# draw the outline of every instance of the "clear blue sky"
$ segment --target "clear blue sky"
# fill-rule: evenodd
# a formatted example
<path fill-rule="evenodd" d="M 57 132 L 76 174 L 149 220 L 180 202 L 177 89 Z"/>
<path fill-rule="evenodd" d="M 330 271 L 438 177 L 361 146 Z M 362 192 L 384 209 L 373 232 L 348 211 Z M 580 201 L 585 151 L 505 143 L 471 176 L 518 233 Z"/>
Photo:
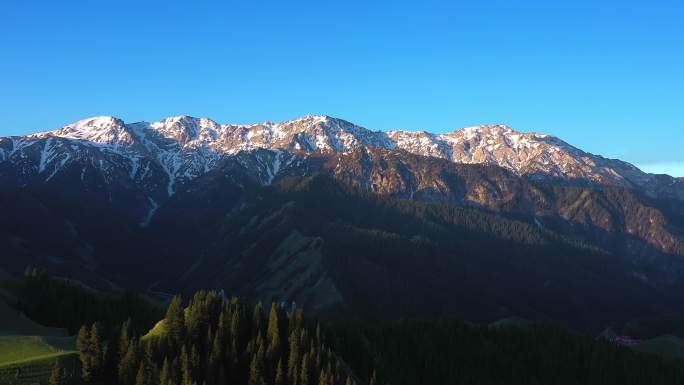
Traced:
<path fill-rule="evenodd" d="M 444 132 L 460 127 L 488 123 L 506 123 L 519 130 L 552 133 L 587 151 L 630 161 L 646 169 L 684 175 L 684 1 L 657 1 L 536 1 L 417 1 L 413 2 L 325 1 L 158 2 L 144 1 L 31 1 L 3 0 L 0 9 L 0 136 L 54 128 L 91 115 L 115 115 L 127 121 L 152 120 L 179 114 L 210 117 L 218 121 L 241 123 L 288 119 L 307 114 L 329 114 L 374 129 L 405 129 Z"/>

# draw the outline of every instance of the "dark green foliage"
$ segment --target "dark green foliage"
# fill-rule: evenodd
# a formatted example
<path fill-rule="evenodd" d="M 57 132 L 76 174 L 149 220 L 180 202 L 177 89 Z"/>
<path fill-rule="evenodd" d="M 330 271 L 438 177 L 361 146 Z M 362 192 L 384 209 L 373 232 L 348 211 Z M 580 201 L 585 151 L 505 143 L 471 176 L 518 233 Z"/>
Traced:
<path fill-rule="evenodd" d="M 181 343 L 184 339 L 186 331 L 185 317 L 182 305 L 182 300 L 180 296 L 175 296 L 171 302 L 167 310 L 165 318 L 165 324 L 168 337 L 172 342 L 177 344 Z"/>
<path fill-rule="evenodd" d="M 415 385 L 444 384 L 614 384 L 619 385 L 684 384 L 684 363 L 664 360 L 654 355 L 645 354 L 589 337 L 571 334 L 557 326 L 540 324 L 525 329 L 513 327 L 503 328 L 470 325 L 459 321 L 444 320 L 434 321 L 414 321 L 407 320 L 372 323 L 352 323 L 340 324 L 332 328 L 337 352 L 342 355 L 357 374 L 371 373 L 369 384 Z M 377 379 L 372 367 L 378 367 Z"/>
<path fill-rule="evenodd" d="M 52 370 L 48 383 L 50 385 L 69 385 L 69 379 L 66 370 L 59 359 L 57 359 L 54 364 Z"/>
<path fill-rule="evenodd" d="M 277 307 L 276 303 L 272 303 L 269 313 L 269 318 L 267 334 L 268 336 L 268 355 L 270 358 L 274 357 L 279 356 L 280 350 L 281 338 L 279 316 L 279 311 Z"/>
<path fill-rule="evenodd" d="M 266 381 L 265 379 L 266 375 L 265 370 L 265 357 L 263 349 L 263 346 L 259 346 L 256 353 L 253 355 L 252 360 L 250 366 L 249 385 L 266 385 Z"/>
<path fill-rule="evenodd" d="M 139 330 L 148 330 L 161 316 L 160 310 L 149 301 L 142 298 L 133 292 L 127 291 L 116 294 L 104 294 L 89 290 L 74 282 L 53 279 L 42 273 L 26 275 L 18 291 L 19 302 L 16 306 L 33 320 L 43 325 L 67 328 L 70 333 L 76 333 L 82 325 L 99 322 L 101 336 L 106 339 L 113 335 L 123 322 L 130 318 L 130 325 Z"/>
<path fill-rule="evenodd" d="M 279 359 L 276 368 L 276 374 L 274 380 L 274 385 L 285 385 L 286 380 L 285 373 L 282 361 L 282 359 Z"/>
<path fill-rule="evenodd" d="M 160 385 L 167 385 L 174 384 L 175 382 L 174 374 L 173 374 L 169 359 L 165 357 L 163 364 L 162 369 L 160 373 Z"/>
<path fill-rule="evenodd" d="M 141 362 L 136 376 L 136 380 L 135 385 L 153 385 L 152 382 L 151 376 L 149 370 L 144 362 Z"/>
<path fill-rule="evenodd" d="M 89 329 L 84 324 L 79 331 L 76 342 L 78 352 L 81 363 L 81 367 L 82 371 L 81 376 L 84 382 L 88 383 L 93 382 L 97 383 L 104 376 L 105 360 L 104 346 L 98 323 L 94 323 Z"/>
<path fill-rule="evenodd" d="M 301 363 L 301 367 L 299 377 L 299 384 L 302 385 L 309 385 L 310 382 L 309 382 L 311 375 L 309 368 L 309 359 L 310 358 L 306 357 L 302 359 Z"/>
<path fill-rule="evenodd" d="M 90 364 L 93 376 L 93 378 L 97 379 L 101 378 L 103 374 L 104 364 L 104 349 L 102 337 L 99 324 L 96 322 L 91 326 L 89 345 Z"/>
<path fill-rule="evenodd" d="M 328 347 L 323 336 L 316 338 L 301 317 L 301 311 L 289 316 L 277 305 L 270 306 L 267 320 L 261 304 L 251 307 L 235 298 L 228 300 L 216 292 L 197 292 L 184 309 L 179 296 L 171 302 L 164 320 L 166 332 L 141 339 L 131 333 L 127 321 L 120 329 L 120 334 L 117 339 L 120 351 L 107 357 L 117 357 L 118 379 L 97 377 L 99 367 L 94 358 L 98 356 L 98 343 L 92 337 L 97 334 L 97 327 L 83 328 L 81 341 L 85 384 L 124 385 L 222 385 L 226 384 L 247 385 L 317 385 L 320 379 L 326 385 L 342 385 L 351 374 L 348 368 Z M 301 380 L 297 382 L 288 381 L 288 370 L 291 366 Z M 292 336 L 288 344 L 284 343 L 287 335 Z"/>
<path fill-rule="evenodd" d="M 122 358 L 118 366 L 118 380 L 121 385 L 133 385 L 139 368 L 139 361 L 141 357 L 138 340 L 132 339 L 128 346 L 125 354 Z"/>
<path fill-rule="evenodd" d="M 123 323 L 121 328 L 119 332 L 119 347 L 118 345 L 119 351 L 119 361 L 126 355 L 131 339 L 133 336 L 133 332 L 130 318 Z"/>
<path fill-rule="evenodd" d="M 99 376 L 97 357 L 101 357 L 97 325 L 82 328 L 78 340 L 83 370 L 83 385 L 224 385 L 353 385 L 366 383 L 370 385 L 475 384 L 491 385 L 506 384 L 614 384 L 627 385 L 684 384 L 684 363 L 664 360 L 656 356 L 637 352 L 600 340 L 573 334 L 553 325 L 533 324 L 527 328 L 479 326 L 452 320 L 421 321 L 417 320 L 370 322 L 354 321 L 309 325 L 298 311 L 287 315 L 279 306 L 271 306 L 267 318 L 262 306 L 250 306 L 236 299 L 227 300 L 214 292 L 198 292 L 184 309 L 177 303 L 170 306 L 177 307 L 189 322 L 182 332 L 183 338 L 165 333 L 141 339 L 130 331 L 126 323 L 120 328 L 119 349 L 115 356 L 117 376 Z"/>
<path fill-rule="evenodd" d="M 79 356 L 81 363 L 82 372 L 81 376 L 84 382 L 90 382 L 94 379 L 93 376 L 93 371 L 91 351 L 91 341 L 88 327 L 84 325 L 81 327 L 77 336 L 76 345 Z"/>

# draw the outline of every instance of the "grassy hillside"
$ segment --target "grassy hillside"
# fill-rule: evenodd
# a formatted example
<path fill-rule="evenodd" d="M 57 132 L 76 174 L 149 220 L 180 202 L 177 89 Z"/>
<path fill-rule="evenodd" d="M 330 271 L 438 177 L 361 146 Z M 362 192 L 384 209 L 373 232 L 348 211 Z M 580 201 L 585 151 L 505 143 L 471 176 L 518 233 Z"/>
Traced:
<path fill-rule="evenodd" d="M 165 336 L 166 332 L 166 327 L 164 321 L 165 320 L 160 320 L 160 321 L 156 323 L 154 327 L 150 330 L 143 336 L 141 338 L 142 340 L 146 340 L 155 337 L 160 337 Z"/>
<path fill-rule="evenodd" d="M 152 326 L 152 322 L 139 320 L 144 317 L 158 319 L 155 305 L 130 293 L 97 293 L 89 290 L 76 282 L 66 282 L 41 275 L 35 275 L 22 280 L 0 282 L 0 385 L 46 385 L 56 359 L 61 362 L 68 372 L 77 373 L 79 369 L 75 344 L 76 336 L 67 337 L 67 329 L 44 327 L 33 319 L 45 324 L 75 328 L 91 319 L 101 319 L 106 330 L 115 330 L 123 319 L 131 317 L 135 323 L 146 329 Z M 20 303 L 22 308 L 31 318 L 11 307 L 7 303 Z"/>
<path fill-rule="evenodd" d="M 38 384 L 42 385 L 47 384 L 53 366 L 56 360 L 60 359 L 67 371 L 73 373 L 78 370 L 78 355 L 74 352 L 58 352 L 44 356 L 36 357 L 17 362 L 11 363 L 0 364 L 0 384 L 5 385 L 33 385 Z"/>
<path fill-rule="evenodd" d="M 34 336 L 0 336 L 0 366 L 5 366 L 9 364 L 16 363 L 39 358 L 43 358 L 61 355 L 71 353 L 75 351 L 75 337 Z"/>
<path fill-rule="evenodd" d="M 77 369 L 77 355 L 75 351 L 75 337 L 37 336 L 0 336 L 0 385 L 17 385 L 46 384 L 55 360 L 61 360 L 69 371 Z"/>

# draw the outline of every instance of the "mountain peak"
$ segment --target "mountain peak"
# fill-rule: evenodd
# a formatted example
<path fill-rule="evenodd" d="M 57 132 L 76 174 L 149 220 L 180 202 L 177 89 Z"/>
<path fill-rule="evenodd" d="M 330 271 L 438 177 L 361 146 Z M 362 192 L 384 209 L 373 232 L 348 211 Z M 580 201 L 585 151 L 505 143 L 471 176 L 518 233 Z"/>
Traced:
<path fill-rule="evenodd" d="M 50 137 L 52 136 L 85 141 L 100 144 L 112 144 L 122 142 L 132 142 L 133 139 L 125 124 L 121 119 L 111 116 L 94 116 L 96 117 L 87 118 L 65 126 L 56 130 L 38 133 L 30 136 L 35 138 Z"/>
<path fill-rule="evenodd" d="M 110 125 L 114 124 L 123 125 L 124 121 L 116 117 L 107 115 L 101 116 L 96 116 L 84 119 L 79 121 L 73 124 L 80 126 L 101 126 Z"/>
<path fill-rule="evenodd" d="M 56 131 L 66 130 L 74 132 L 75 131 L 81 131 L 86 132 L 94 130 L 97 131 L 101 131 L 116 128 L 124 127 L 125 123 L 119 118 L 112 116 L 108 116 L 96 116 L 80 120 L 76 122 L 63 127 Z"/>
<path fill-rule="evenodd" d="M 506 124 L 487 124 L 485 125 L 472 126 L 456 129 L 450 133 L 452 134 L 456 134 L 460 132 L 466 135 L 480 134 L 493 135 L 525 135 L 531 137 L 537 137 L 541 138 L 550 137 L 554 137 L 553 135 L 534 132 L 529 132 L 519 131 Z"/>
<path fill-rule="evenodd" d="M 347 153 L 366 147 L 405 151 L 413 154 L 444 159 L 457 163 L 498 165 L 520 175 L 546 176 L 586 180 L 596 183 L 643 186 L 650 180 L 647 174 L 624 162 L 607 159 L 584 152 L 552 135 L 520 132 L 505 124 L 491 124 L 462 128 L 449 133 L 437 134 L 421 131 L 373 131 L 344 120 L 324 115 L 309 115 L 277 123 L 269 122 L 248 125 L 220 124 L 210 119 L 182 115 L 168 117 L 157 122 L 125 124 L 122 120 L 111 116 L 91 117 L 66 126 L 58 130 L 28 136 L 33 140 L 43 137 L 61 137 L 99 146 L 106 145 L 117 151 L 145 151 L 157 159 L 172 178 L 179 176 L 191 178 L 206 172 L 221 159 L 241 152 L 261 149 L 303 152 L 330 152 Z M 134 149 L 137 140 L 143 150 Z"/>
<path fill-rule="evenodd" d="M 319 123 L 327 122 L 329 120 L 336 119 L 326 115 L 305 115 L 305 116 L 298 118 L 285 122 L 283 123 L 305 122 L 309 122 L 314 124 Z"/>
<path fill-rule="evenodd" d="M 175 116 L 170 116 L 163 119 L 160 121 L 165 123 L 172 124 L 182 122 L 192 122 L 198 120 L 197 118 L 187 115 L 179 115 Z"/>

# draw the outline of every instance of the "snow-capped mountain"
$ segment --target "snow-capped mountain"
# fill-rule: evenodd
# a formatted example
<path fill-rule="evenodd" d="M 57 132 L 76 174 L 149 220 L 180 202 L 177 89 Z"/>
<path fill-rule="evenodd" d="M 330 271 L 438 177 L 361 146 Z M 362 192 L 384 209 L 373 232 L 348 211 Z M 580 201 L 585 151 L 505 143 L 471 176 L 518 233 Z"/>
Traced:
<path fill-rule="evenodd" d="M 412 305 L 432 296 L 448 294 L 437 306 L 452 300 L 451 292 L 478 293 L 492 285 L 492 310 L 524 303 L 515 298 L 497 303 L 525 282 L 524 294 L 543 293 L 555 303 L 583 303 L 609 282 L 619 282 L 612 294 L 594 305 L 597 310 L 632 292 L 650 291 L 643 304 L 662 299 L 662 288 L 681 288 L 684 276 L 684 179 L 648 174 L 627 163 L 589 154 L 553 136 L 519 132 L 503 125 L 483 125 L 442 134 L 402 131 L 376 132 L 330 116 L 309 116 L 285 122 L 244 125 L 220 124 L 210 119 L 181 116 L 154 122 L 126 123 L 114 117 L 89 118 L 54 130 L 23 136 L 0 137 L 0 269 L 19 276 L 28 265 L 45 266 L 59 276 L 80 278 L 98 287 L 138 285 L 180 290 L 213 287 L 260 296 L 265 299 L 283 298 L 320 309 L 351 305 L 359 297 L 396 299 L 406 295 Z M 548 308 L 548 303 L 539 303 L 538 312 Z M 358 281 L 366 280 L 363 287 L 353 288 Z M 427 280 L 442 285 L 425 287 Z M 406 269 L 397 276 L 397 265 Z"/>
<path fill-rule="evenodd" d="M 0 162 L 9 163 L 22 170 L 21 175 L 26 184 L 30 179 L 49 180 L 70 164 L 77 162 L 81 165 L 84 177 L 88 166 L 98 167 L 108 175 L 126 175 L 135 183 L 144 185 L 149 193 L 155 195 L 159 184 L 165 185 L 165 193 L 170 196 L 176 191 L 177 186 L 212 170 L 223 160 L 242 152 L 262 149 L 282 152 L 268 160 L 271 164 L 262 164 L 262 181 L 269 184 L 283 167 L 283 151 L 289 154 L 331 153 L 347 153 L 366 147 L 403 150 L 416 155 L 441 158 L 458 163 L 498 165 L 517 174 L 538 177 L 556 177 L 600 184 L 642 188 L 650 195 L 664 194 L 684 199 L 680 188 L 681 181 L 666 176 L 658 177 L 643 172 L 629 163 L 586 153 L 553 136 L 518 132 L 505 125 L 486 125 L 461 129 L 445 134 L 433 134 L 425 132 L 393 131 L 388 132 L 372 131 L 343 120 L 325 116 L 310 116 L 279 123 L 269 122 L 249 125 L 219 124 L 210 119 L 184 116 L 166 118 L 158 122 L 125 123 L 120 119 L 105 116 L 86 119 L 55 130 L 24 136 L 0 138 Z"/>
<path fill-rule="evenodd" d="M 451 133 L 437 135 L 421 132 L 395 131 L 388 133 L 398 147 L 416 154 L 445 158 L 457 163 L 478 164 L 494 164 L 510 170 L 520 175 L 542 175 L 574 179 L 582 179 L 598 183 L 612 183 L 622 185 L 636 184 L 641 185 L 649 177 L 630 164 L 586 153 L 551 135 L 518 132 L 505 125 L 487 125 L 460 129 Z"/>

